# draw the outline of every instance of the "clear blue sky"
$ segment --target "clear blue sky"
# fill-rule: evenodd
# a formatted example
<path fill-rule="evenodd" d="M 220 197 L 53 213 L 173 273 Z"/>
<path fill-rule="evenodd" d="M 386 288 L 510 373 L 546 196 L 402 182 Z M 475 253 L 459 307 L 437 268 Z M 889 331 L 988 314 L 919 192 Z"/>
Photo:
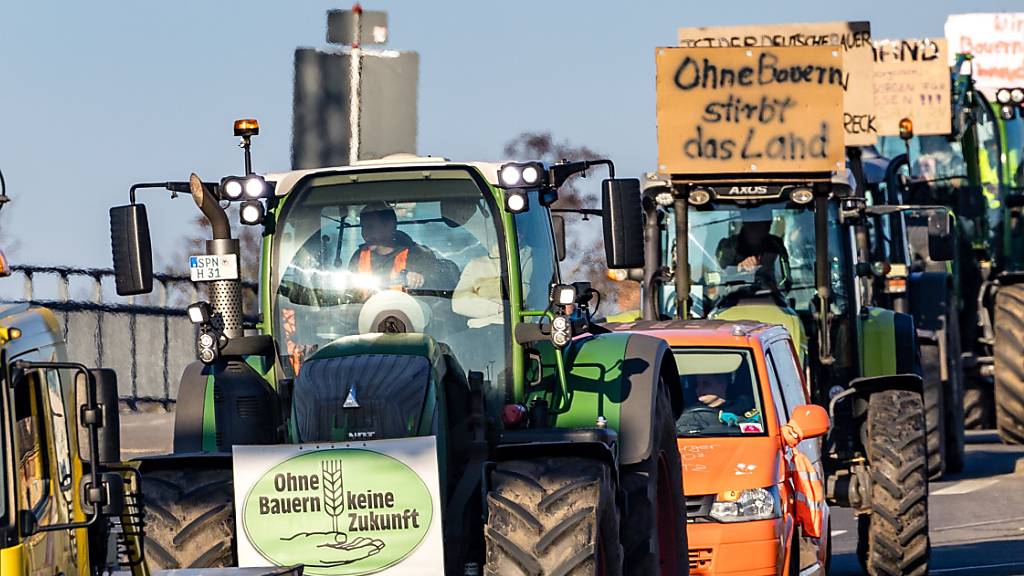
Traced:
<path fill-rule="evenodd" d="M 230 130 L 233 118 L 255 116 L 263 128 L 253 151 L 257 171 L 275 171 L 289 168 L 293 50 L 299 46 L 323 47 L 327 9 L 350 7 L 350 2 L 209 0 L 68 2 L 7 0 L 0 9 L 0 162 L 13 202 L 2 214 L 5 235 L 19 237 L 14 256 L 20 262 L 110 267 L 107 209 L 127 201 L 127 189 L 135 181 L 185 179 L 192 170 L 211 180 L 240 170 L 241 156 Z M 363 7 L 389 11 L 391 48 L 417 50 L 421 56 L 419 152 L 462 159 L 499 159 L 505 141 L 526 130 L 550 130 L 559 138 L 586 144 L 614 158 L 622 175 L 649 171 L 656 160 L 653 47 L 674 44 L 678 26 L 870 19 L 874 38 L 940 36 L 948 13 L 1023 10 L 1023 0 L 908 0 L 810 1 L 806 0 L 660 1 L 367 1 Z M 178 243 L 195 213 L 189 198 L 171 201 L 156 191 L 146 196 L 156 249 Z"/>

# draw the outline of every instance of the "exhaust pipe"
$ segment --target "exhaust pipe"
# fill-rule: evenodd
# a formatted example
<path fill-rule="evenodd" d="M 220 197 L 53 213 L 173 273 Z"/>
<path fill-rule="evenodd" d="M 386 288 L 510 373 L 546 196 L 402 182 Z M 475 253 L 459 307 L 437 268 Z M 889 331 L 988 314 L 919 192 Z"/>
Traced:
<path fill-rule="evenodd" d="M 190 177 L 190 191 L 196 204 L 212 225 L 213 239 L 206 242 L 206 249 L 209 254 L 221 256 L 234 255 L 241 275 L 241 269 L 239 240 L 231 238 L 230 225 L 225 211 L 211 192 L 205 186 L 197 174 L 193 173 Z M 214 312 L 219 315 L 223 324 L 221 328 L 227 338 L 236 338 L 244 336 L 242 308 L 241 283 L 240 277 L 235 279 L 216 280 L 211 283 L 210 294 L 211 305 Z"/>

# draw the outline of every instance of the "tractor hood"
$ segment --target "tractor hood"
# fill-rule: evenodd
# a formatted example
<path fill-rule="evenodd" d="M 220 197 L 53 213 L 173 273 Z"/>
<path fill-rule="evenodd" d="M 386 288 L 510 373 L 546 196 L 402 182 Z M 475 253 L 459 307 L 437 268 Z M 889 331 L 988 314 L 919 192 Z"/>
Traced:
<path fill-rule="evenodd" d="M 775 437 L 762 437 L 716 438 L 679 438 L 677 442 L 682 459 L 684 478 L 684 488 L 687 495 L 717 494 L 727 490 L 738 490 L 773 486 L 781 481 L 783 472 L 780 447 Z"/>

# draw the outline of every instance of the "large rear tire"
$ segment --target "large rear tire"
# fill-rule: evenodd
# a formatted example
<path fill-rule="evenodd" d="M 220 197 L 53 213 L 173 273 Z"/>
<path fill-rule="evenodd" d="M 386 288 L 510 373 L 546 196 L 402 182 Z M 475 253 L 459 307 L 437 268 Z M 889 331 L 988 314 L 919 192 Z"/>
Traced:
<path fill-rule="evenodd" d="M 580 576 L 606 575 L 619 576 L 622 572 L 622 553 L 619 536 L 619 516 L 611 467 L 605 463 L 587 458 L 549 457 L 498 463 L 491 476 L 491 489 L 487 496 L 488 518 L 485 529 L 486 547 L 486 574 L 490 576 L 544 576 L 551 575 Z"/>
<path fill-rule="evenodd" d="M 159 469 L 143 473 L 142 485 L 146 515 L 144 552 L 149 569 L 208 568 L 230 566 L 234 564 L 233 537 L 235 530 L 232 485 L 232 471 L 228 469 L 215 469 L 183 470 Z"/>
<path fill-rule="evenodd" d="M 946 435 L 944 385 L 941 377 L 942 361 L 938 344 L 933 342 L 923 343 L 919 346 L 922 367 L 924 411 L 926 430 L 927 460 L 928 476 L 933 479 L 941 477 L 945 470 L 945 456 Z"/>
<path fill-rule="evenodd" d="M 867 450 L 871 476 L 871 512 L 858 517 L 858 557 L 865 572 L 872 576 L 923 576 L 927 574 L 930 550 L 928 531 L 928 484 L 926 458 L 925 428 L 921 398 L 918 394 L 901 390 L 886 390 L 870 395 L 867 419 Z"/>
<path fill-rule="evenodd" d="M 623 467 L 621 477 L 626 504 L 620 531 L 622 535 L 625 558 L 625 574 L 639 576 L 671 576 L 688 573 L 689 563 L 685 521 L 686 517 L 681 464 L 675 432 L 675 423 L 665 382 L 660 382 L 655 409 L 651 456 L 640 463 Z"/>
<path fill-rule="evenodd" d="M 996 425 L 1000 436 L 1004 442 L 1011 444 L 1024 444 L 1024 356 L 1020 353 L 1024 343 L 1024 285 L 1005 285 L 996 292 L 994 329 L 995 333 L 994 357 L 995 379 L 994 392 Z"/>

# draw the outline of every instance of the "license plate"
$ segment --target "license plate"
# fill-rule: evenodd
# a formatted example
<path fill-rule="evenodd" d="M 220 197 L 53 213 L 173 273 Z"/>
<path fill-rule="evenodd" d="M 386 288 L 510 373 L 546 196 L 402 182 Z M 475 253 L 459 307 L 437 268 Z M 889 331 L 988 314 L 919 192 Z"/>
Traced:
<path fill-rule="evenodd" d="M 189 262 L 191 280 L 195 282 L 203 282 L 221 280 L 234 280 L 239 278 L 237 255 L 197 255 L 190 257 Z"/>

